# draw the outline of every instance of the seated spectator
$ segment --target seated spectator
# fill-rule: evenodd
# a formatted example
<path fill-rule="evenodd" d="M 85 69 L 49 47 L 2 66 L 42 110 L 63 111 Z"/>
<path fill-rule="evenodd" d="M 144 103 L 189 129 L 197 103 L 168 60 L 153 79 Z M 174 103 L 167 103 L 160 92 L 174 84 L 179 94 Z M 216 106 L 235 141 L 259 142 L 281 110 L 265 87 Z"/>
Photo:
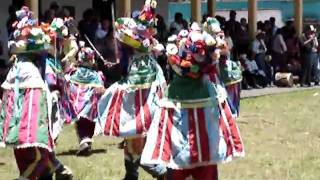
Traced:
<path fill-rule="evenodd" d="M 243 79 L 242 83 L 243 89 L 249 89 L 250 87 L 255 88 L 257 88 L 266 87 L 267 83 L 266 74 L 261 70 L 259 70 L 259 69 L 255 61 L 256 60 L 250 60 L 248 59 L 246 54 L 242 54 L 241 56 L 240 54 L 240 61 L 243 67 Z"/>
<path fill-rule="evenodd" d="M 265 33 L 261 31 L 258 31 L 258 32 L 254 41 L 253 40 L 252 49 L 252 59 L 255 59 L 257 65 L 260 71 L 261 69 L 266 75 L 267 80 L 267 84 L 271 85 L 272 79 L 272 75 L 270 66 L 266 61 L 266 55 L 267 49 L 266 45 L 264 41 Z"/>

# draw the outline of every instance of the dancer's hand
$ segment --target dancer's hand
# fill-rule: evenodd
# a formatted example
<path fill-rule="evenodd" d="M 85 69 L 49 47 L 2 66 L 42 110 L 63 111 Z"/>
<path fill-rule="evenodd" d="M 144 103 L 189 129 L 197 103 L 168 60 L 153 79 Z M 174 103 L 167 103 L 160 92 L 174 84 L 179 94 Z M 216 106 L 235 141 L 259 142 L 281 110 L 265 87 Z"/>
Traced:
<path fill-rule="evenodd" d="M 95 88 L 96 93 L 99 94 L 104 94 L 106 90 L 104 87 L 97 87 L 99 88 Z"/>

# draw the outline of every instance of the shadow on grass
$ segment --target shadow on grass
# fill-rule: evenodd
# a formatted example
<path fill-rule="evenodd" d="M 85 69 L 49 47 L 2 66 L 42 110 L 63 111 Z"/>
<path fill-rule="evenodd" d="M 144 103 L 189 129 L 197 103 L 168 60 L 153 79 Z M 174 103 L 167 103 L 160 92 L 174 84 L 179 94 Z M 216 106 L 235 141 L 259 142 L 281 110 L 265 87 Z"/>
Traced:
<path fill-rule="evenodd" d="M 6 163 L 0 162 L 0 166 L 4 166 L 5 164 Z"/>
<path fill-rule="evenodd" d="M 78 150 L 68 150 L 70 151 L 66 151 L 59 153 L 55 154 L 58 156 L 76 156 L 76 154 Z M 89 155 L 88 156 L 95 154 L 103 154 L 107 152 L 107 150 L 105 149 L 93 149 L 95 150 L 91 150 Z"/>

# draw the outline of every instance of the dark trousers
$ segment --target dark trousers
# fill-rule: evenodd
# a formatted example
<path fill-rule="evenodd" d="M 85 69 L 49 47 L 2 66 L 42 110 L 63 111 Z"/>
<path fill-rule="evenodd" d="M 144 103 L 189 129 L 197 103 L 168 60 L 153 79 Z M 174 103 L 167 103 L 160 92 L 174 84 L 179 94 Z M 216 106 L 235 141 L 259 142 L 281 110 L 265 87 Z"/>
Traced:
<path fill-rule="evenodd" d="M 303 73 L 301 81 L 301 85 L 302 84 L 310 85 L 313 79 L 316 83 L 320 82 L 319 81 L 319 75 L 318 64 L 319 62 L 318 57 L 319 57 L 317 53 L 307 53 L 309 54 L 305 54 L 301 57 L 303 57 L 303 64 L 302 62 Z M 313 74 L 313 78 L 312 77 Z"/>
<path fill-rule="evenodd" d="M 76 129 L 78 136 L 80 144 L 81 142 L 87 139 L 90 141 L 89 139 L 91 139 L 93 137 L 95 128 L 95 123 L 87 119 L 83 118 L 80 119 L 80 120 L 76 122 Z"/>
<path fill-rule="evenodd" d="M 248 85 L 254 88 L 258 86 L 257 85 L 264 87 L 267 86 L 267 81 L 265 77 L 261 75 L 257 74 L 254 74 L 246 70 L 242 73 L 243 77 L 242 85 L 244 88 L 245 90 L 248 86 Z"/>
<path fill-rule="evenodd" d="M 261 54 L 257 54 L 255 59 L 257 64 L 258 68 L 264 72 L 265 72 L 266 76 L 267 84 L 271 84 L 273 78 L 272 77 L 271 66 L 266 62 L 265 58 L 265 56 L 266 58 L 265 53 L 259 53 Z"/>
<path fill-rule="evenodd" d="M 129 140 L 129 139 L 125 140 L 125 145 L 124 149 L 125 157 L 125 166 L 126 172 L 124 180 L 138 180 L 139 178 L 139 170 L 138 172 L 139 167 L 143 168 L 144 170 L 150 174 L 153 178 L 157 178 L 159 180 L 163 180 L 164 176 L 166 172 L 167 171 L 165 166 L 158 164 L 160 165 L 142 165 L 140 162 L 140 157 L 145 144 L 145 138 L 134 138 Z"/>

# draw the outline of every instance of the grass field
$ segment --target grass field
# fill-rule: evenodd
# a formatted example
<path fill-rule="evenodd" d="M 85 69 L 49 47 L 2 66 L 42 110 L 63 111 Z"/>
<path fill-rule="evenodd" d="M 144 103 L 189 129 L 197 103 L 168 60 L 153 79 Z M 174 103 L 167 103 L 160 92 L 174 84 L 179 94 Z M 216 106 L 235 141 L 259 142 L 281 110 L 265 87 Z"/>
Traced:
<path fill-rule="evenodd" d="M 238 121 L 245 143 L 246 153 L 246 157 L 244 158 L 219 167 L 220 179 L 227 180 L 320 180 L 320 89 L 279 95 L 262 97 L 243 100 L 241 104 L 241 117 Z M 94 148 L 94 154 L 88 158 L 78 158 L 73 155 L 77 147 L 77 142 L 75 133 L 73 127 L 68 127 L 64 129 L 63 136 L 59 139 L 57 152 L 59 158 L 67 165 L 72 168 L 77 180 L 107 180 L 112 179 L 119 180 L 124 176 L 123 154 L 116 145 L 119 140 L 103 138 L 100 137 L 95 139 Z M 8 149 L 0 149 L 0 180 L 10 180 L 16 178 L 18 174 L 14 159 L 12 155 L 12 150 Z M 141 179 L 149 180 L 153 179 L 141 170 Z"/>

